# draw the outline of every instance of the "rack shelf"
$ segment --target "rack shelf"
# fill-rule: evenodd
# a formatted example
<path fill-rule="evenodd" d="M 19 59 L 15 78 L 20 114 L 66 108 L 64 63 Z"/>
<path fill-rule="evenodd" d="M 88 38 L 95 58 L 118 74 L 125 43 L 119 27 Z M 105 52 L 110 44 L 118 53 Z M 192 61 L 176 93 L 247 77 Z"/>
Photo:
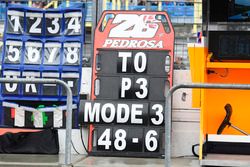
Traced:
<path fill-rule="evenodd" d="M 247 63 L 243 62 L 207 62 L 206 64 L 207 68 L 227 68 L 242 69 L 250 69 L 250 62 L 245 62 Z"/>

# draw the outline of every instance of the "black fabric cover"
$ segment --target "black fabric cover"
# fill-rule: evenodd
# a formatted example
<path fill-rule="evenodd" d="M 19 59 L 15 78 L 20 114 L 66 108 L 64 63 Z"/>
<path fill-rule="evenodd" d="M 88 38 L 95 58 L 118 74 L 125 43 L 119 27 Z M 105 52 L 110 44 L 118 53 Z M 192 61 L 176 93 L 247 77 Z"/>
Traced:
<path fill-rule="evenodd" d="M 10 133 L 5 133 L 4 135 L 0 135 L 0 153 L 10 153 L 19 154 L 23 153 L 28 154 L 58 154 L 59 150 L 58 133 L 58 131 L 54 129 L 47 129 L 37 132 L 30 132 Z"/>
<path fill-rule="evenodd" d="M 222 142 L 207 142 L 203 144 L 203 151 L 205 155 L 210 153 L 215 154 L 235 154 L 246 155 L 250 155 L 250 144 L 248 143 L 240 143 Z"/>

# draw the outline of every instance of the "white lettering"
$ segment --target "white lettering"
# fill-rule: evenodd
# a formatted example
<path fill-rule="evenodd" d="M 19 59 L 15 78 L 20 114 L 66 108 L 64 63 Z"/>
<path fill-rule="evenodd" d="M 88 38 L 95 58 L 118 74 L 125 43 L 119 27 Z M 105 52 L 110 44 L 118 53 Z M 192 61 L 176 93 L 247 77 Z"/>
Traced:
<path fill-rule="evenodd" d="M 154 48 L 163 48 L 163 41 L 159 41 L 155 46 Z"/>
<path fill-rule="evenodd" d="M 120 46 L 117 47 L 127 47 L 129 44 L 130 43 L 129 40 L 121 40 Z"/>
<path fill-rule="evenodd" d="M 128 122 L 129 116 L 130 115 L 129 110 L 129 106 L 126 104 L 118 104 L 117 107 L 117 123 L 124 123 Z"/>
<path fill-rule="evenodd" d="M 122 124 L 126 123 L 135 124 L 143 124 L 144 121 L 142 115 L 148 115 L 147 105 L 147 107 L 143 106 L 148 104 L 137 104 L 115 103 L 115 104 L 110 102 L 110 103 L 89 102 L 85 102 L 83 111 L 84 116 L 83 121 L 86 123 L 117 123 Z M 157 116 L 160 114 L 156 113 L 155 115 Z"/>
<path fill-rule="evenodd" d="M 120 40 L 106 39 L 102 47 L 107 48 L 141 48 L 139 49 L 146 48 L 150 49 L 159 48 L 163 48 L 163 41 L 149 40 Z"/>
<path fill-rule="evenodd" d="M 34 84 L 25 84 L 25 90 L 26 94 L 28 92 L 30 92 L 30 87 L 31 89 L 32 94 L 33 93 L 37 93 L 36 85 Z M 26 78 L 27 78 L 31 79 L 36 77 L 31 76 L 26 76 Z"/>
<path fill-rule="evenodd" d="M 142 114 L 143 105 L 141 104 L 133 104 L 131 110 L 131 123 L 134 124 L 143 124 L 143 120 L 141 118 L 137 118 L 137 116 L 143 115 Z"/>
<path fill-rule="evenodd" d="M 127 59 L 130 57 L 132 57 L 132 53 L 130 52 L 120 52 L 117 54 L 119 55 L 117 56 L 122 58 L 122 72 L 127 72 Z"/>
<path fill-rule="evenodd" d="M 148 41 L 148 46 L 147 44 L 148 48 L 154 48 L 156 41 L 154 40 L 150 40 L 152 41 Z"/>
<path fill-rule="evenodd" d="M 19 30 L 20 29 L 21 29 L 20 19 L 19 16 L 11 16 L 11 21 L 15 20 L 14 21 L 14 32 L 18 32 Z"/>
<path fill-rule="evenodd" d="M 136 81 L 136 83 L 140 85 L 140 91 L 135 92 L 136 96 L 141 99 L 146 98 L 148 94 L 148 86 L 147 88 L 148 83 L 147 79 L 143 78 L 138 78 Z"/>
<path fill-rule="evenodd" d="M 101 115 L 102 119 L 105 123 L 109 123 L 113 122 L 113 121 L 115 117 L 115 106 L 111 103 L 107 103 L 103 105 L 101 111 Z M 107 112 L 108 114 L 107 110 L 109 107 L 109 116 L 107 116 Z"/>
<path fill-rule="evenodd" d="M 131 40 L 129 46 L 128 47 L 132 48 L 136 48 L 137 46 L 138 41 L 136 40 Z"/>
<path fill-rule="evenodd" d="M 139 52 L 135 55 L 134 60 L 134 67 L 136 71 L 136 72 L 141 73 L 145 71 L 147 63 L 147 59 L 145 53 L 141 52 Z"/>
<path fill-rule="evenodd" d="M 92 107 L 92 103 L 90 102 L 86 102 L 84 108 L 84 122 L 98 122 L 96 123 L 100 122 L 100 103 L 94 103 L 93 108 Z"/>
<path fill-rule="evenodd" d="M 5 87 L 7 92 L 15 92 L 17 89 L 18 84 L 16 83 L 5 83 Z M 6 75 L 6 78 L 14 78 L 15 79 L 19 77 L 15 76 L 12 76 Z"/>
<path fill-rule="evenodd" d="M 109 39 L 105 40 L 105 42 L 103 46 L 104 47 L 105 47 L 109 46 L 110 47 L 109 45 L 112 44 L 113 40 Z"/>
<path fill-rule="evenodd" d="M 129 78 L 122 78 L 121 89 L 121 98 L 125 98 L 125 91 L 129 90 L 131 88 L 132 82 L 131 84 L 131 79 Z"/>
<path fill-rule="evenodd" d="M 15 92 L 17 88 L 17 83 L 13 83 L 11 87 L 11 84 L 10 83 L 6 83 L 5 86 L 6 90 L 9 92 Z"/>
<path fill-rule="evenodd" d="M 109 34 L 109 37 L 131 38 L 153 38 L 156 34 L 158 30 L 159 26 L 158 24 L 160 21 L 155 18 L 156 16 L 157 15 L 141 14 L 143 15 L 131 14 L 117 14 L 111 23 L 117 26 L 112 27 Z"/>
<path fill-rule="evenodd" d="M 159 125 L 163 123 L 164 119 L 163 110 L 163 106 L 159 104 L 155 104 L 152 106 L 152 110 L 155 111 L 155 116 L 156 114 L 157 118 L 151 118 L 151 122 L 155 125 Z"/>
<path fill-rule="evenodd" d="M 114 48 L 119 46 L 120 40 L 114 40 L 111 46 L 112 47 Z"/>
<path fill-rule="evenodd" d="M 145 48 L 147 45 L 147 41 L 146 40 L 142 40 L 138 42 L 138 46 L 141 48 Z"/>

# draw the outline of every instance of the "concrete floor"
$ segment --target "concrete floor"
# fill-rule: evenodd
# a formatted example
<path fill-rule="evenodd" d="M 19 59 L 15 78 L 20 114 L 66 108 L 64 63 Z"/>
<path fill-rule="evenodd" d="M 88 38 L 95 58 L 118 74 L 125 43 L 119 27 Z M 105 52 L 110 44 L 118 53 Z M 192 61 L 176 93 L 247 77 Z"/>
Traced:
<path fill-rule="evenodd" d="M 131 158 L 109 157 L 86 157 L 82 155 L 72 155 L 72 162 L 74 167 L 163 167 L 164 165 L 164 160 L 162 159 L 142 158 Z M 23 166 L 30 167 L 58 167 L 63 161 L 63 155 L 28 155 L 4 154 L 0 154 L 0 167 L 25 167 Z M 183 157 L 181 158 L 173 158 L 172 161 L 172 166 L 170 167 L 199 167 L 199 162 L 197 158 L 191 157 Z"/>

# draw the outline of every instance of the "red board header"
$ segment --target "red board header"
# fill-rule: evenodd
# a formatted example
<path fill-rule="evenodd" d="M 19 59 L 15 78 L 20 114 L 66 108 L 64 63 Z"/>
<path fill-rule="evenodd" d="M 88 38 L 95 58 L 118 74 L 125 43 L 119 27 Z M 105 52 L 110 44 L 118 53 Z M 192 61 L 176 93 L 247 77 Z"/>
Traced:
<path fill-rule="evenodd" d="M 149 49 L 166 50 L 172 50 L 174 42 L 174 31 L 172 25 L 168 16 L 166 12 L 130 11 L 105 11 L 102 16 L 97 26 L 95 33 L 95 48 L 125 49 L 141 49 L 145 50 Z"/>

